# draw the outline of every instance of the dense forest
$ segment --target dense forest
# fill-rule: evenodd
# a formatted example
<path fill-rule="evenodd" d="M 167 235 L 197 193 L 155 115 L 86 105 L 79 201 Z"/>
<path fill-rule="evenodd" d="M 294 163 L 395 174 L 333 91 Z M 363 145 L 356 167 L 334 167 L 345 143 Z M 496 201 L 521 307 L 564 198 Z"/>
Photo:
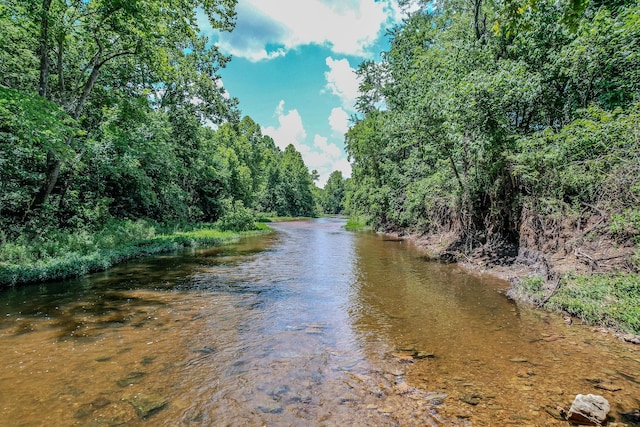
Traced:
<path fill-rule="evenodd" d="M 380 62 L 365 62 L 359 67 L 360 93 L 356 123 L 346 134 L 346 145 L 354 171 L 347 185 L 346 202 L 350 212 L 369 217 L 375 229 L 418 235 L 445 243 L 441 256 L 489 264 L 521 261 L 539 265 L 540 277 L 523 281 L 521 295 L 541 305 L 556 302 L 564 309 L 606 324 L 611 316 L 625 319 L 627 329 L 640 331 L 640 287 L 636 276 L 624 275 L 640 268 L 640 84 L 640 4 L 636 1 L 448 0 L 426 3 L 390 33 L 391 46 Z M 570 274 L 603 272 L 609 275 L 586 280 L 569 278 Z M 578 281 L 594 285 L 587 289 L 571 290 Z M 565 301 L 556 300 L 565 291 Z"/>
<path fill-rule="evenodd" d="M 230 59 L 198 31 L 197 12 L 206 14 L 213 28 L 232 32 L 235 18 L 235 0 L 194 1 L 120 0 L 65 1 L 57 0 L 3 0 L 0 4 L 0 202 L 0 253 L 3 266 L 29 265 L 70 252 L 87 255 L 106 246 L 97 235 L 119 235 L 131 241 L 155 235 L 162 229 L 192 229 L 196 223 L 215 224 L 215 228 L 241 230 L 253 228 L 256 211 L 281 216 L 312 216 L 318 211 L 314 172 L 310 173 L 293 145 L 281 151 L 250 117 L 241 117 L 237 100 L 227 95 L 218 73 Z M 40 279 L 60 276 L 45 274 Z"/>

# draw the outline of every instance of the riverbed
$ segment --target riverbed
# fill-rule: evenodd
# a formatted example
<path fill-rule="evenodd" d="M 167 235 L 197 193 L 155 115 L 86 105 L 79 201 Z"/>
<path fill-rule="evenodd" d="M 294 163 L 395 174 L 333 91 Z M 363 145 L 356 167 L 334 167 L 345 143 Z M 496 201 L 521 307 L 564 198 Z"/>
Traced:
<path fill-rule="evenodd" d="M 640 408 L 640 355 L 637 347 L 577 322 L 567 325 L 562 317 L 516 305 L 503 295 L 509 284 L 496 278 L 472 276 L 457 266 L 431 262 L 411 243 L 374 234 L 346 232 L 341 218 L 326 218 L 273 224 L 274 233 L 245 239 L 237 245 L 195 250 L 137 260 L 85 278 L 12 289 L 0 292 L 0 426 L 214 425 L 219 426 L 342 426 L 346 425 L 409 426 L 540 426 L 569 425 L 556 418 L 560 408 L 568 409 L 576 393 L 603 395 L 611 403 L 611 422 L 632 426 L 620 414 Z"/>

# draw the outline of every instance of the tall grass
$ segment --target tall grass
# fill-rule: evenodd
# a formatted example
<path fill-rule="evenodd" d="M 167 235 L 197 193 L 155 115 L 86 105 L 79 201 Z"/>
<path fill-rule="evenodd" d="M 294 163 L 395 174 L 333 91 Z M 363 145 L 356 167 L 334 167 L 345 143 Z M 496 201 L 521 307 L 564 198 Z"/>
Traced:
<path fill-rule="evenodd" d="M 369 222 L 369 218 L 362 216 L 353 215 L 348 217 L 345 227 L 346 230 L 353 231 L 369 229 L 370 227 Z"/>
<path fill-rule="evenodd" d="M 242 232 L 222 231 L 209 224 L 197 224 L 193 225 L 175 224 L 163 225 L 144 220 L 112 220 L 101 229 L 93 231 L 81 229 L 72 232 L 55 230 L 49 230 L 30 238 L 24 235 L 13 241 L 0 245 L 0 287 L 4 287 L 19 284 L 59 280 L 83 275 L 92 272 L 105 270 L 116 264 L 135 258 L 147 255 L 174 251 L 187 247 L 202 245 L 219 245 L 232 243 L 238 240 L 242 235 L 263 232 L 268 229 L 264 224 L 256 225 L 253 231 Z"/>

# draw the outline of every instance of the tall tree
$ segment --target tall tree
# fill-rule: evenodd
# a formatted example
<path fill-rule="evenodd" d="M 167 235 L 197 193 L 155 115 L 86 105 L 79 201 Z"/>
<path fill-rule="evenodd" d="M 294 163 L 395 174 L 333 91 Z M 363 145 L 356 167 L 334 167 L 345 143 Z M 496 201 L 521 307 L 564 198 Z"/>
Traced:
<path fill-rule="evenodd" d="M 154 90 L 161 94 L 161 105 L 191 102 L 196 96 L 201 106 L 202 118 L 218 122 L 221 117 L 228 117 L 234 101 L 225 99 L 216 71 L 229 60 L 198 34 L 197 17 L 198 10 L 205 14 L 214 28 L 230 31 L 233 27 L 235 0 L 187 0 L 167 1 L 145 0 L 93 0 L 68 2 L 60 0 L 28 0 L 24 6 L 14 3 L 8 5 L 10 19 L 14 21 L 32 21 L 39 29 L 37 52 L 39 63 L 38 93 L 50 99 L 65 109 L 73 119 L 80 120 L 99 82 L 110 91 L 118 90 L 135 96 Z M 62 160 L 57 152 L 51 150 L 47 153 L 48 165 L 43 182 L 34 199 L 33 208 L 46 202 L 57 183 L 62 165 Z M 70 139 L 67 143 L 81 154 L 82 150 Z"/>

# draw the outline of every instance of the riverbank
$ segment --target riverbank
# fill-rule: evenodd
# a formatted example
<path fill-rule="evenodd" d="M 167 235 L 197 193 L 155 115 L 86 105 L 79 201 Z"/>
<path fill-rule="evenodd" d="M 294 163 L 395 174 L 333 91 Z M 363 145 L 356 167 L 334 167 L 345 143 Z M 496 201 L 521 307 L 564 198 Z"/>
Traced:
<path fill-rule="evenodd" d="M 640 275 L 630 271 L 607 271 L 597 270 L 583 264 L 577 255 L 560 257 L 550 256 L 527 249 L 521 249 L 516 257 L 500 257 L 481 249 L 467 254 L 450 252 L 455 234 L 427 235 L 403 235 L 396 233 L 393 237 L 401 237 L 411 241 L 424 252 L 427 259 L 454 262 L 474 274 L 481 275 L 491 275 L 509 281 L 511 286 L 507 293 L 508 297 L 518 302 L 530 305 L 565 316 L 568 322 L 576 321 L 596 327 L 605 329 L 623 340 L 640 344 Z"/>
<path fill-rule="evenodd" d="M 235 243 L 243 236 L 261 234 L 271 231 L 266 224 L 258 222 L 254 223 L 251 230 L 239 231 L 222 230 L 215 224 L 177 225 L 171 226 L 158 224 L 144 220 L 130 221 L 111 221 L 103 229 L 93 231 L 79 230 L 72 232 L 51 231 L 42 235 L 37 235 L 29 239 L 22 238 L 15 242 L 6 242 L 0 246 L 0 288 L 18 285 L 62 280 L 108 269 L 113 266 L 132 259 L 155 254 L 171 252 L 194 246 L 215 246 Z"/>

